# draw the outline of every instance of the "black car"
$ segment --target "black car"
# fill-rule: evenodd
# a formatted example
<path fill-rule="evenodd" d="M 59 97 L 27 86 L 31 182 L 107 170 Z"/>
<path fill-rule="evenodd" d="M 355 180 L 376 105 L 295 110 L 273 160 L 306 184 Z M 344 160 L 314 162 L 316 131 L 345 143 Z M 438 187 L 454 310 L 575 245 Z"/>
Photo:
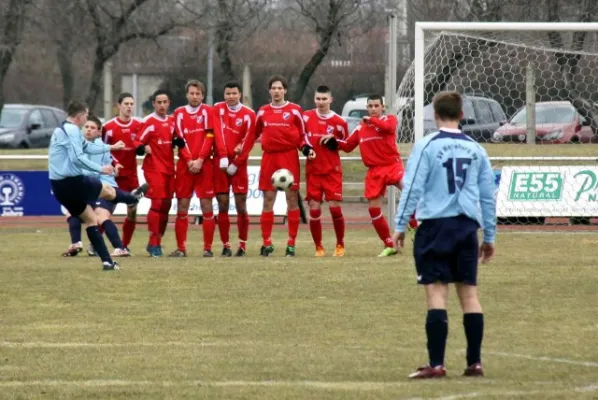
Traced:
<path fill-rule="evenodd" d="M 54 130 L 60 123 L 66 119 L 66 113 L 59 109 L 52 107 L 40 105 L 14 104 L 5 104 L 0 115 L 0 148 L 48 148 L 51 136 Z"/>

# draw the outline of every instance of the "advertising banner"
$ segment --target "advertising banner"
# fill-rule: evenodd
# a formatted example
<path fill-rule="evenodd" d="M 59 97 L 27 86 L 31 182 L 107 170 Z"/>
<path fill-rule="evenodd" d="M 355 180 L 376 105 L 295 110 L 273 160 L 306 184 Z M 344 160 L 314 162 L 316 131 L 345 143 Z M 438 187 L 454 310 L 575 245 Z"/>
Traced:
<path fill-rule="evenodd" d="M 0 171 L 0 217 L 19 216 L 54 216 L 63 215 L 60 205 L 51 193 L 51 189 L 47 171 Z"/>

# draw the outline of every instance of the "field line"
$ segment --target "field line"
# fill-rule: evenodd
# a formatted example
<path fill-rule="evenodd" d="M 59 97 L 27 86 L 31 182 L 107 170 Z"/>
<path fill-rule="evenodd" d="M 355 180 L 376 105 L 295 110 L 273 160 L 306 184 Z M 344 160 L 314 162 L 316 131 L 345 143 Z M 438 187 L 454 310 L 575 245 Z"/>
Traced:
<path fill-rule="evenodd" d="M 590 367 L 598 367 L 598 362 L 587 361 L 579 360 L 575 360 L 560 358 L 556 358 L 544 356 L 536 356 L 521 354 L 502 352 L 484 351 L 483 354 L 511 358 L 518 358 L 537 361 L 551 362 L 556 363 L 560 363 L 583 366 Z"/>

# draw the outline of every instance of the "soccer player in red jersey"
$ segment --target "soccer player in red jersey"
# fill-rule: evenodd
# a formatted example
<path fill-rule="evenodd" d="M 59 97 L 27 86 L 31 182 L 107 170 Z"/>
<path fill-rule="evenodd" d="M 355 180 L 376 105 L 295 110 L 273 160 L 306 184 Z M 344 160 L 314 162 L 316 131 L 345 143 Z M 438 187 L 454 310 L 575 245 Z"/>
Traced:
<path fill-rule="evenodd" d="M 237 222 L 239 238 L 239 247 L 234 256 L 240 257 L 245 255 L 248 236 L 249 220 L 246 203 L 248 190 L 247 154 L 241 155 L 236 152 L 246 137 L 254 135 L 256 115 L 254 111 L 240 103 L 241 95 L 241 86 L 238 82 L 232 81 L 225 84 L 224 93 L 224 101 L 213 105 L 213 124 L 219 167 L 214 169 L 215 177 L 214 186 L 219 207 L 218 220 L 220 235 L 223 245 L 222 256 L 230 257 L 232 253 L 229 242 L 230 222 L 228 213 L 229 209 L 229 193 L 231 186 L 234 195 L 237 217 Z"/>
<path fill-rule="evenodd" d="M 261 143 L 263 154 L 261 162 L 259 182 L 259 190 L 263 191 L 264 197 L 263 210 L 260 220 L 263 242 L 260 252 L 260 256 L 268 257 L 274 250 L 272 243 L 271 234 L 274 222 L 274 214 L 273 209 L 277 193 L 271 181 L 272 174 L 281 168 L 288 169 L 293 174 L 294 182 L 291 188 L 285 192 L 287 201 L 288 239 L 285 255 L 291 257 L 295 256 L 295 243 L 300 221 L 300 213 L 298 199 L 300 172 L 298 149 L 308 158 L 315 158 L 315 152 L 305 136 L 305 131 L 301 106 L 284 100 L 287 92 L 287 80 L 281 76 L 274 76 L 269 79 L 268 86 L 271 99 L 271 103 L 261 107 L 256 116 L 256 127 L 254 136 L 243 142 L 240 153 L 244 158 L 248 155 L 255 140 L 261 136 Z"/>
<path fill-rule="evenodd" d="M 177 248 L 168 257 L 187 257 L 186 242 L 189 223 L 188 214 L 191 198 L 194 191 L 200 200 L 203 219 L 202 223 L 204 244 L 203 257 L 214 257 L 211 249 L 215 230 L 215 223 L 212 202 L 215 195 L 214 188 L 214 168 L 212 156 L 213 147 L 212 107 L 202 103 L 205 95 L 205 86 L 202 82 L 195 80 L 189 80 L 185 87 L 188 105 L 177 108 L 174 113 L 174 118 L 176 122 L 176 135 L 184 140 L 185 146 L 179 149 L 179 159 L 177 163 L 175 190 L 178 201 L 177 214 L 175 225 Z"/>
<path fill-rule="evenodd" d="M 313 145 L 317 158 L 306 161 L 307 200 L 310 208 L 310 229 L 316 248 L 316 257 L 321 257 L 326 254 L 322 243 L 321 204 L 324 199 L 329 203 L 329 207 L 333 222 L 337 241 L 333 256 L 344 256 L 345 252 L 344 245 L 344 237 L 345 223 L 340 204 L 342 200 L 342 168 L 337 146 L 329 148 L 326 144 L 330 139 L 345 140 L 348 134 L 347 122 L 329 108 L 333 100 L 330 89 L 326 86 L 319 86 L 316 90 L 314 99 L 317 108 L 304 113 L 305 128 L 308 139 Z"/>
<path fill-rule="evenodd" d="M 174 192 L 175 179 L 173 138 L 175 127 L 174 117 L 167 115 L 170 104 L 170 97 L 167 91 L 157 90 L 152 97 L 154 112 L 145 118 L 139 140 L 146 155 L 143 162 L 142 167 L 146 181 L 150 184 L 150 188 L 145 197 L 151 199 L 151 205 L 147 217 L 149 236 L 148 253 L 153 257 L 162 257 L 161 239 L 165 233 Z"/>
<path fill-rule="evenodd" d="M 368 169 L 365 180 L 365 197 L 368 201 L 369 212 L 374 228 L 385 246 L 379 257 L 391 256 L 397 253 L 390 231 L 388 223 L 382 212 L 383 199 L 387 186 L 396 186 L 400 191 L 402 187 L 402 179 L 404 175 L 404 167 L 396 143 L 397 118 L 393 115 L 384 115 L 384 107 L 382 95 L 375 94 L 368 97 L 367 102 L 367 108 L 369 116 L 365 116 L 346 141 L 338 141 L 339 148 L 349 153 L 359 145 L 362 159 L 364 164 Z M 416 221 L 412 219 L 410 226 L 416 225 Z M 334 143 L 331 139 L 328 143 Z"/>
<path fill-rule="evenodd" d="M 119 141 L 123 141 L 126 147 L 122 150 L 112 151 L 112 156 L 123 167 L 118 170 L 116 178 L 116 182 L 119 188 L 126 191 L 131 191 L 139 187 L 136 154 L 136 150 L 141 143 L 139 141 L 143 121 L 132 116 L 135 102 L 132 94 L 124 92 L 118 96 L 118 105 L 119 115 L 105 123 L 102 128 L 102 134 L 104 142 L 108 144 L 113 144 Z M 123 224 L 122 231 L 122 241 L 127 251 L 136 227 L 136 214 L 137 208 L 135 204 L 127 208 L 127 216 Z"/>

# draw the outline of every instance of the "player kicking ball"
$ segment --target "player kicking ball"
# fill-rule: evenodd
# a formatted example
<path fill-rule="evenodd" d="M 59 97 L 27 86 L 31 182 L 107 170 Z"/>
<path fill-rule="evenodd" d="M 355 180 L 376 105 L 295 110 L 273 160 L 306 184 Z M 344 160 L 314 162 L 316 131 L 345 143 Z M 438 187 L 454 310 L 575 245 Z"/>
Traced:
<path fill-rule="evenodd" d="M 372 223 L 378 235 L 385 247 L 378 257 L 385 257 L 397 254 L 391 235 L 388 223 L 382 212 L 382 205 L 387 186 L 394 186 L 401 190 L 404 167 L 396 143 L 397 118 L 393 115 L 384 115 L 384 105 L 382 95 L 374 94 L 367 98 L 367 110 L 369 115 L 364 117 L 346 141 L 338 140 L 339 149 L 349 153 L 359 146 L 362 160 L 364 164 L 368 169 L 365 179 L 365 197 L 368 201 L 368 209 Z M 410 222 L 411 227 L 417 227 L 417 221 L 413 217 Z M 334 140 L 329 140 L 329 144 L 334 145 Z"/>
<path fill-rule="evenodd" d="M 316 90 L 314 98 L 316 109 L 305 111 L 304 116 L 306 134 L 313 146 L 317 157 L 306 161 L 307 200 L 310 208 L 309 226 L 316 249 L 315 257 L 322 257 L 326 254 L 322 242 L 321 206 L 324 199 L 328 202 L 336 236 L 336 246 L 333 256 L 340 257 L 345 256 L 344 237 L 345 223 L 341 208 L 342 196 L 342 168 L 336 140 L 343 140 L 347 139 L 348 129 L 346 121 L 332 111 L 330 107 L 333 100 L 330 88 L 326 86 L 319 86 Z"/>
<path fill-rule="evenodd" d="M 454 283 L 463 313 L 463 323 L 467 344 L 467 365 L 463 376 L 479 377 L 484 375 L 481 360 L 481 349 L 484 326 L 484 318 L 477 291 L 478 260 L 485 264 L 493 258 L 496 227 L 494 175 L 486 151 L 479 145 L 460 131 L 458 122 L 463 118 L 462 98 L 458 92 L 444 92 L 436 95 L 433 102 L 435 120 L 440 132 L 426 136 L 416 143 L 408 162 L 403 191 L 398 205 L 395 232 L 393 239 L 399 249 L 404 246 L 405 230 L 410 216 L 417 206 L 417 216 L 423 222 L 417 230 L 414 245 L 414 254 L 418 284 L 424 286 L 428 309 L 425 327 L 429 360 L 429 364 L 418 369 L 408 377 L 414 379 L 442 378 L 446 375 L 444 363 L 448 327 L 447 302 L 449 283 Z M 483 226 L 483 244 L 479 247 L 477 232 Z"/>

